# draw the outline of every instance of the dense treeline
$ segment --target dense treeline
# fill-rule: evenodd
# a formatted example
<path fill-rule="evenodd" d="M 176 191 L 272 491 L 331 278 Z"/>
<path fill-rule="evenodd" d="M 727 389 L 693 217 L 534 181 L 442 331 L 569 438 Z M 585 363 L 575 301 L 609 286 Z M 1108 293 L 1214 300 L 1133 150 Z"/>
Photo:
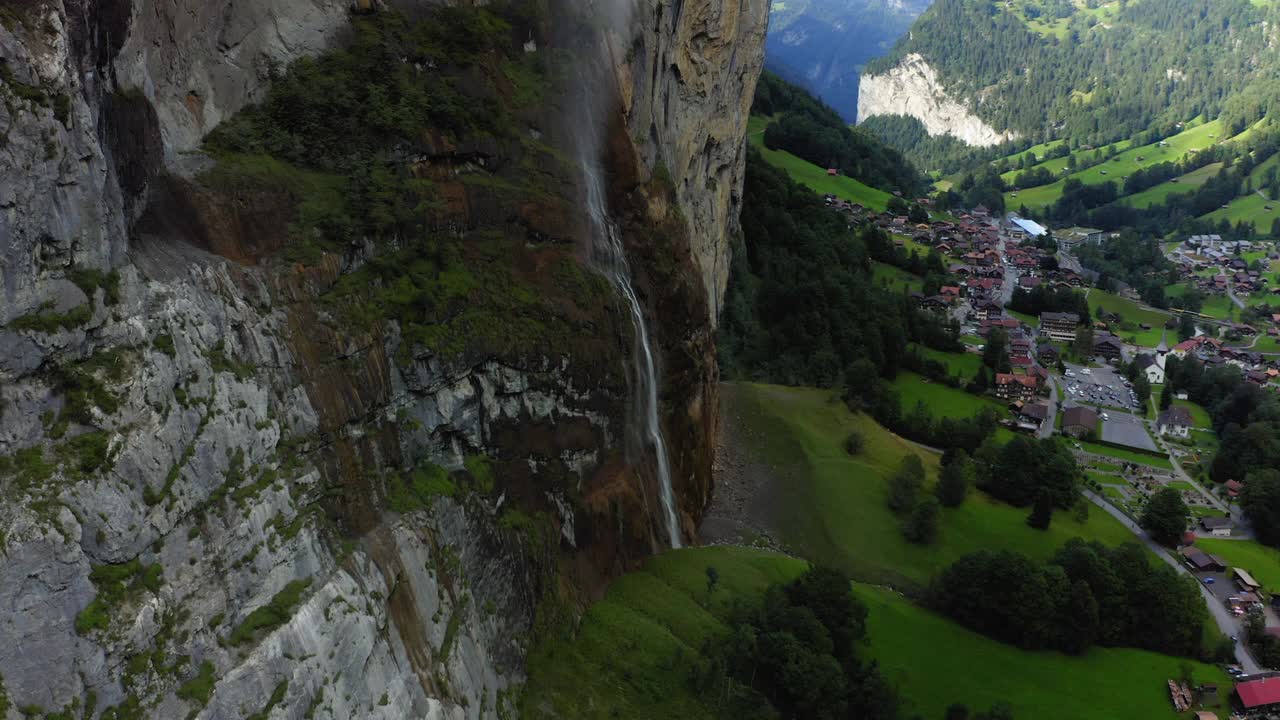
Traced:
<path fill-rule="evenodd" d="M 870 369 L 851 375 L 860 381 L 895 377 L 909 341 L 919 341 L 941 349 L 955 349 L 955 328 L 939 326 L 939 321 L 917 309 L 908 297 L 879 290 L 872 277 L 872 258 L 911 265 L 911 257 L 902 255 L 876 227 L 851 229 L 844 217 L 826 207 L 821 198 L 751 152 L 748 158 L 742 219 L 743 243 L 734 253 L 719 336 L 721 368 L 727 377 L 823 387 L 836 385 L 852 365 Z M 938 269 L 940 261 L 918 261 L 921 270 Z"/>
<path fill-rule="evenodd" d="M 1094 645 L 1133 647 L 1176 655 L 1200 656 L 1201 636 L 1207 612 L 1195 582 L 1162 563 L 1150 563 L 1143 547 L 1132 542 L 1114 548 L 1076 538 L 1067 542 L 1044 566 L 1013 551 L 983 551 L 965 556 L 943 571 L 930 586 L 929 602 L 936 610 L 985 635 L 1029 650 L 1054 649 L 1078 655 Z"/>
<path fill-rule="evenodd" d="M 902 716 L 896 691 L 874 662 L 861 659 L 868 633 L 866 605 L 852 593 L 850 579 L 838 571 L 814 565 L 795 580 L 770 586 L 759 603 L 735 599 L 726 622 L 730 633 L 707 643 L 691 679 L 695 690 L 725 720 L 779 720 L 783 718 L 807 718 L 815 720 L 896 720 Z M 1000 702 L 984 713 L 970 714 L 965 705 L 951 704 L 943 720 L 1013 720 L 1012 710 Z M 706 570 L 708 599 L 720 593 L 718 570 L 709 566 Z"/>
<path fill-rule="evenodd" d="M 784 150 L 823 168 L 838 168 L 843 174 L 885 191 L 897 191 L 909 197 L 917 196 L 923 188 L 922 178 L 899 151 L 886 145 L 872 133 L 858 128 L 850 128 L 837 113 L 800 87 L 790 84 L 773 74 L 766 72 L 758 83 L 752 111 L 759 115 L 773 116 L 773 120 L 765 130 L 764 143 L 769 149 Z"/>
<path fill-rule="evenodd" d="M 1123 283 L 1137 291 L 1143 300 L 1156 307 L 1167 307 L 1163 289 L 1168 283 L 1168 273 L 1172 268 L 1172 263 L 1166 259 L 1157 242 L 1134 231 L 1125 231 L 1101 244 L 1088 244 L 1079 246 L 1074 253 L 1085 267 L 1098 273 L 1097 286 L 1102 289 L 1113 292 L 1120 288 L 1118 283 Z"/>
<path fill-rule="evenodd" d="M 1170 401 L 1164 398 L 1181 391 L 1187 392 L 1190 399 L 1208 410 L 1221 442 L 1210 468 L 1210 476 L 1217 481 L 1235 480 L 1244 482 L 1241 504 L 1259 540 L 1273 546 L 1280 546 L 1280 473 L 1274 469 L 1280 466 L 1280 403 L 1273 394 L 1243 378 L 1238 368 L 1231 366 L 1206 369 L 1204 365 L 1190 358 L 1183 359 L 1170 355 L 1166 363 L 1166 381 L 1162 406 Z"/>
<path fill-rule="evenodd" d="M 1039 439 L 1019 436 L 1002 445 L 990 437 L 974 454 L 978 487 L 994 497 L 1015 506 L 1027 506 L 1044 497 L 1053 508 L 1065 509 L 1073 507 L 1079 499 L 1078 489 L 1081 472 L 1070 450 L 1058 439 Z"/>
<path fill-rule="evenodd" d="M 859 659 L 860 644 L 866 640 L 867 607 L 852 594 L 849 578 L 834 570 L 814 566 L 794 581 L 769 587 L 759 605 L 739 601 L 733 608 L 728 622 L 730 635 L 704 651 L 708 658 L 695 673 L 694 682 L 702 696 L 731 699 L 722 706 L 725 718 L 866 718 L 870 720 L 893 720 L 898 717 L 896 694 L 874 663 Z M 708 592 L 714 593 L 717 577 L 714 568 L 708 568 Z"/>
<path fill-rule="evenodd" d="M 878 115 L 865 119 L 857 126 L 871 133 L 887 145 L 908 156 L 915 165 L 926 172 L 939 171 L 945 168 L 974 167 L 997 159 L 1017 151 L 1019 145 L 1014 142 L 984 148 L 969 145 L 951 135 L 930 136 L 923 124 L 916 117 L 899 115 Z"/>
<path fill-rule="evenodd" d="M 1091 314 L 1087 299 L 1082 292 L 1069 289 L 1056 289 L 1043 284 L 1031 289 L 1017 288 L 1012 294 L 1009 305 L 1012 310 L 1038 317 L 1043 312 L 1072 312 L 1078 315 L 1082 324 L 1091 324 Z"/>
<path fill-rule="evenodd" d="M 889 55 L 868 64 L 867 73 L 883 72 L 909 53 L 921 53 L 937 70 L 951 94 L 971 100 L 976 112 L 996 128 L 1017 130 L 1029 139 L 1044 138 L 1052 127 L 1055 137 L 1066 137 L 1075 145 L 1101 145 L 1135 135 L 1156 125 L 1227 114 L 1233 130 L 1249 125 L 1278 103 L 1273 63 L 1257 61 L 1266 56 L 1269 41 L 1264 21 L 1272 11 L 1243 0 L 1195 0 L 1122 4 L 1115 18 L 1102 25 L 1086 12 L 1072 14 L 1066 37 L 1036 35 L 1011 5 L 973 0 L 937 0 Z M 1231 96 L 1244 96 L 1246 90 L 1258 100 L 1226 102 Z M 984 102 L 975 102 L 981 90 Z"/>

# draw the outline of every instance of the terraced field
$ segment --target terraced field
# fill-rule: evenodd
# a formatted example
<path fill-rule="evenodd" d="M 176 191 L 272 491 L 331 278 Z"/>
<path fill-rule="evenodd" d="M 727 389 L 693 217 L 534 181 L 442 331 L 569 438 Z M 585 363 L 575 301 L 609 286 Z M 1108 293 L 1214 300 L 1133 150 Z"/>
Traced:
<path fill-rule="evenodd" d="M 1125 177 L 1138 169 L 1159 163 L 1177 161 L 1193 151 L 1201 150 L 1224 140 L 1222 123 L 1216 120 L 1211 122 L 1192 126 L 1165 140 L 1163 146 L 1159 142 L 1125 150 L 1105 162 L 1072 174 L 1067 177 L 1077 179 L 1086 184 L 1099 184 L 1109 181 L 1121 183 Z M 1005 201 L 1011 207 L 1025 206 L 1036 207 L 1050 204 L 1060 198 L 1066 177 L 1051 184 L 1005 193 Z M 1066 159 L 1059 159 L 1065 169 Z M 1051 169 L 1046 162 L 1046 168 Z"/>
<path fill-rule="evenodd" d="M 1223 162 L 1209 164 L 1185 174 L 1173 180 L 1157 185 L 1139 193 L 1122 198 L 1118 203 L 1141 209 L 1165 202 L 1171 195 L 1189 192 L 1201 186 L 1219 172 L 1223 166 Z"/>

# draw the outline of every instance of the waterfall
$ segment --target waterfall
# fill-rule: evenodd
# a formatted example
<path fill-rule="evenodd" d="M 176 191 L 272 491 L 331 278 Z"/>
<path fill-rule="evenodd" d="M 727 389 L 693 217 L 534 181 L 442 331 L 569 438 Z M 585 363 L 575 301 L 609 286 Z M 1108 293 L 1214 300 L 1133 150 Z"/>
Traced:
<path fill-rule="evenodd" d="M 636 404 L 645 442 L 653 451 L 661 501 L 672 548 L 681 548 L 681 537 L 671 476 L 669 456 L 660 421 L 658 393 L 660 382 L 651 339 L 641 304 L 632 285 L 631 272 L 620 234 L 608 211 L 598 154 L 584 154 L 582 161 L 587 207 L 591 232 L 591 261 L 617 289 L 629 308 L 634 328 L 634 374 L 633 400 Z"/>
<path fill-rule="evenodd" d="M 660 421 L 659 402 L 660 378 L 653 345 L 642 307 L 632 283 L 631 270 L 621 236 L 608 208 L 603 161 L 606 151 L 605 129 L 618 97 L 611 70 L 616 59 L 611 47 L 612 37 L 625 37 L 630 30 L 634 0 L 589 0 L 581 9 L 602 34 L 582 49 L 584 54 L 577 68 L 577 96 L 572 99 L 570 116 L 583 183 L 590 235 L 589 257 L 592 265 L 613 284 L 629 309 L 634 330 L 632 398 L 635 412 L 635 426 L 631 429 L 642 439 L 645 451 L 652 453 L 663 513 L 671 547 L 681 548 L 681 533 L 671 475 L 671 464 Z M 599 52 L 596 63 L 586 59 Z"/>

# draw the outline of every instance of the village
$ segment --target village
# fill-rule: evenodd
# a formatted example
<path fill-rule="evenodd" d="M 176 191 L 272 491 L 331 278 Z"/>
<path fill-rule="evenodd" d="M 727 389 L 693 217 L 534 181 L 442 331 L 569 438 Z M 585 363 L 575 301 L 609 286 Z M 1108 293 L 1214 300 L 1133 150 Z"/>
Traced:
<path fill-rule="evenodd" d="M 1229 540 L 1251 542 L 1252 534 L 1237 502 L 1244 484 L 1236 478 L 1214 487 L 1203 468 L 1218 444 L 1204 413 L 1180 391 L 1163 411 L 1155 404 L 1169 358 L 1200 363 L 1206 367 L 1235 366 L 1248 382 L 1280 392 L 1280 346 L 1259 341 L 1280 338 L 1280 312 L 1249 312 L 1274 297 L 1280 311 L 1280 283 L 1268 269 L 1280 265 L 1280 254 L 1271 243 L 1225 242 L 1218 236 L 1193 236 L 1164 248 L 1182 280 L 1225 314 L 1145 308 L 1131 291 L 1107 295 L 1093 286 L 1098 276 L 1079 264 L 1070 252 L 1081 245 L 1106 242 L 1103 231 L 1076 227 L 1055 231 L 1013 214 L 1001 217 L 980 206 L 945 219 L 934 213 L 928 222 L 912 222 L 907 216 L 873 212 L 857 204 L 829 196 L 826 204 L 845 214 L 852 224 L 871 223 L 887 232 L 902 252 L 944 256 L 949 282 L 933 292 L 907 291 L 918 307 L 956 323 L 969 353 L 983 355 L 993 341 L 1004 348 L 1007 372 L 996 372 L 982 392 L 1008 410 L 1000 424 L 1009 431 L 1043 437 L 1064 436 L 1085 470 L 1086 497 L 1124 523 L 1164 561 L 1195 578 L 1218 628 L 1235 642 L 1237 663 L 1226 669 L 1238 682 L 1229 699 L 1237 717 L 1268 717 L 1280 712 L 1280 673 L 1260 666 L 1241 639 L 1250 613 L 1262 615 L 1268 635 L 1280 637 L 1280 586 L 1274 596 L 1249 571 L 1198 545 Z M 1174 553 L 1154 542 L 1136 523 L 1147 500 L 1160 488 L 1175 488 L 1191 512 L 1179 545 Z M 1015 292 L 1023 296 L 1083 293 L 1093 311 L 1091 321 L 1065 309 L 1045 310 L 1034 315 L 1014 309 Z M 1190 711 L 1205 697 L 1217 698 L 1218 687 L 1190 686 L 1170 678 L 1170 699 L 1177 711 Z M 1196 329 L 1192 337 L 1177 339 L 1183 313 Z M 1199 711 L 1197 720 L 1219 717 L 1212 711 Z M 928 198 L 914 201 L 927 209 Z"/>

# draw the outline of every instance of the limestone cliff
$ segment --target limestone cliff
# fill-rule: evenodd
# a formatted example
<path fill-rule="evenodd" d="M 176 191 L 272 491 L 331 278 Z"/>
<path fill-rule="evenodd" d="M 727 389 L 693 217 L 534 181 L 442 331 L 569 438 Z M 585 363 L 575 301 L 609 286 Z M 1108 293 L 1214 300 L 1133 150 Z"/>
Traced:
<path fill-rule="evenodd" d="M 895 66 L 883 74 L 862 76 L 858 100 L 858 122 L 877 115 L 904 115 L 918 118 L 931 136 L 950 135 L 970 145 L 986 147 L 1017 138 L 1017 134 L 1011 131 L 998 131 L 973 114 L 963 102 L 949 95 L 938 79 L 936 72 L 921 55 L 913 53 L 906 56 Z"/>
<path fill-rule="evenodd" d="M 769 0 L 643 0 L 636 5 L 633 38 L 623 38 L 615 49 L 628 125 L 646 167 L 669 171 L 691 228 L 693 253 L 701 270 L 714 324 L 727 283 L 730 240 L 737 231 L 745 164 L 745 134 L 756 82 L 762 69 L 769 8 Z"/>
<path fill-rule="evenodd" d="M 326 191 L 315 173 L 281 172 L 278 160 L 213 156 L 202 150 L 207 134 L 265 96 L 282 67 L 352 41 L 351 18 L 386 10 L 364 1 L 288 0 L 248 3 L 11 0 L 0 3 L 0 501 L 0 696 L 0 719 L 16 720 L 20 708 L 108 717 L 496 717 L 507 709 L 537 617 L 551 617 L 660 545 L 652 481 L 627 452 L 629 324 L 604 284 L 575 261 L 574 173 L 559 160 L 573 130 L 556 126 L 557 102 L 518 66 L 543 67 L 552 22 L 515 3 L 499 49 L 467 63 L 417 64 L 415 72 L 491 81 L 468 101 L 509 106 L 513 135 L 433 133 L 389 155 L 431 194 L 428 246 L 366 234 L 314 248 L 300 229 L 299 193 Z M 613 133 L 614 201 L 650 315 L 661 319 L 662 395 L 683 524 L 692 530 L 709 499 L 716 382 L 711 331 L 739 206 L 747 109 L 763 54 L 764 0 L 646 2 L 619 58 L 626 123 Z M 464 269 L 417 296 L 436 303 L 395 311 L 411 265 L 419 261 Z M 430 2 L 404 1 L 399 8 L 430 24 Z"/>

